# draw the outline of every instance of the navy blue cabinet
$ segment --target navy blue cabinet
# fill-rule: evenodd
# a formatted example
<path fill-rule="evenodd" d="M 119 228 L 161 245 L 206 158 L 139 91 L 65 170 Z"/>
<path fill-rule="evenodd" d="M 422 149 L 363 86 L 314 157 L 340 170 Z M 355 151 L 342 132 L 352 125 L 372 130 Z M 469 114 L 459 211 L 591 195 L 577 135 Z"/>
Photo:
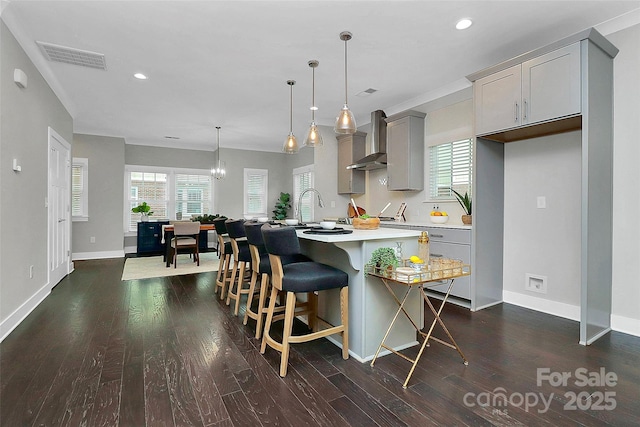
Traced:
<path fill-rule="evenodd" d="M 164 246 L 162 243 L 162 225 L 168 225 L 169 221 L 160 221 L 156 222 L 138 222 L 137 237 L 137 255 L 157 255 L 163 253 Z"/>

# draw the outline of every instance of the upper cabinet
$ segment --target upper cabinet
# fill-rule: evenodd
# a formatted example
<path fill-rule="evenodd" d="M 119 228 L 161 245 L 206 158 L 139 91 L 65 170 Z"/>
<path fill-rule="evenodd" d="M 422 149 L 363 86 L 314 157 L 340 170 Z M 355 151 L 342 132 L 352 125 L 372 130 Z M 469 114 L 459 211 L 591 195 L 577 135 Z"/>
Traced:
<path fill-rule="evenodd" d="M 387 156 L 388 190 L 423 190 L 424 186 L 424 122 L 425 114 L 417 111 L 407 111 L 390 117 L 386 119 L 387 125 Z"/>
<path fill-rule="evenodd" d="M 361 170 L 347 169 L 348 166 L 365 156 L 366 148 L 366 133 L 358 131 L 352 135 L 341 135 L 336 137 L 338 144 L 338 194 L 365 194 L 365 171 Z"/>
<path fill-rule="evenodd" d="M 477 80 L 474 85 L 475 112 L 476 118 L 476 134 L 481 136 L 577 115 L 581 113 L 580 43 L 578 42 L 539 56 Z"/>

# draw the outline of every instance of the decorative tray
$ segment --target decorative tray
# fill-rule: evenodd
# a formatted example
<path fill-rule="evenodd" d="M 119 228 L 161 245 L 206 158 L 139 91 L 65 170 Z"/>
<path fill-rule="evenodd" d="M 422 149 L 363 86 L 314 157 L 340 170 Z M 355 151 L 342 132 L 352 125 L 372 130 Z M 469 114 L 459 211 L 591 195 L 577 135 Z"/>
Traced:
<path fill-rule="evenodd" d="M 438 285 L 438 281 L 456 278 L 471 275 L 471 266 L 467 264 L 463 264 L 461 260 L 438 259 L 438 264 L 434 265 L 426 266 L 421 269 L 406 266 L 389 269 L 384 270 L 374 265 L 370 264 L 365 264 L 365 273 L 370 275 L 388 279 L 405 284 L 412 284 L 419 283 L 434 282 L 433 285 Z"/>

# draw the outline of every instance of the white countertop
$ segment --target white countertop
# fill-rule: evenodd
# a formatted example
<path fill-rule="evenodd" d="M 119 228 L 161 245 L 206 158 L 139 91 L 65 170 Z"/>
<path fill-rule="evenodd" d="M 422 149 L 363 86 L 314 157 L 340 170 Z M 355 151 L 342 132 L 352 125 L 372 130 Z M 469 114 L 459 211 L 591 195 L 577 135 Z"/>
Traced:
<path fill-rule="evenodd" d="M 442 224 L 436 224 L 429 221 L 424 222 L 410 221 L 402 221 L 398 222 L 394 221 L 381 221 L 381 227 L 389 226 L 398 227 L 428 227 L 441 228 L 462 229 L 466 229 L 471 230 L 473 225 L 467 225 L 460 223 L 453 222 L 450 217 L 449 222 Z"/>
<path fill-rule="evenodd" d="M 420 236 L 420 231 L 416 230 L 387 228 L 380 228 L 373 230 L 366 230 L 354 229 L 349 225 L 340 224 L 336 227 L 353 230 L 353 233 L 347 234 L 304 234 L 305 229 L 296 229 L 298 237 L 304 239 L 330 243 L 343 242 L 351 242 L 375 240 L 382 240 L 402 238 L 415 237 Z"/>

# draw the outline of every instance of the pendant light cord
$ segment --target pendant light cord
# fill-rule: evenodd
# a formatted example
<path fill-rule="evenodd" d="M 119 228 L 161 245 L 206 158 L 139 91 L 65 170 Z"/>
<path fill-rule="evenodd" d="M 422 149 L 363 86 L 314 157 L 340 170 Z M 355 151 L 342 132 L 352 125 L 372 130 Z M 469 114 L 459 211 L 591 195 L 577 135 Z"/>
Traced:
<path fill-rule="evenodd" d="M 345 105 L 349 104 L 348 103 L 348 99 L 347 92 L 348 94 L 347 87 L 347 45 L 348 39 L 345 39 Z"/>
<path fill-rule="evenodd" d="M 315 107 L 316 109 L 315 102 L 315 67 L 312 67 L 312 109 L 311 107 L 312 113 L 312 123 L 316 122 L 315 121 Z"/>
<path fill-rule="evenodd" d="M 293 105 L 292 96 L 293 85 L 292 83 L 288 84 L 290 85 L 290 133 L 292 133 L 292 114 L 293 116 L 292 110 L 293 108 L 292 103 Z"/>

